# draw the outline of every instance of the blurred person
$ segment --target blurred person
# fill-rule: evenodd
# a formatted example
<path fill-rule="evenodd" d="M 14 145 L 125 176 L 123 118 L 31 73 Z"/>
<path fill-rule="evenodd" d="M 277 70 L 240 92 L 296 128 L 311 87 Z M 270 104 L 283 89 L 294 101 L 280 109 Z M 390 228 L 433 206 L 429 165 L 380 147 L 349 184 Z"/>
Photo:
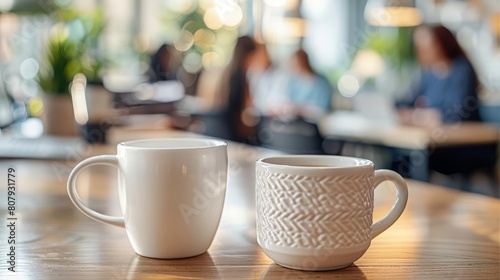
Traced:
<path fill-rule="evenodd" d="M 252 142 L 255 137 L 255 120 L 251 110 L 252 106 L 252 98 L 250 94 L 249 85 L 247 75 L 256 49 L 256 45 L 253 39 L 247 36 L 238 37 L 233 53 L 232 58 L 228 65 L 224 71 L 220 86 L 219 113 L 222 122 L 220 123 L 226 130 L 227 136 L 224 137 L 234 141 L 245 142 Z"/>
<path fill-rule="evenodd" d="M 293 54 L 289 65 L 291 73 L 286 92 L 287 103 L 284 109 L 286 114 L 305 118 L 315 120 L 327 113 L 331 107 L 331 97 L 333 89 L 327 79 L 316 72 L 314 70 L 310 64 L 308 55 L 304 50 L 300 49 Z"/>
<path fill-rule="evenodd" d="M 174 58 L 173 52 L 171 46 L 166 44 L 162 44 L 159 48 L 151 57 L 150 65 L 147 73 L 148 79 L 150 83 L 161 81 L 176 80 L 176 72 L 172 66 Z"/>
<path fill-rule="evenodd" d="M 479 108 L 477 93 L 478 87 L 478 79 L 475 71 L 466 55 L 453 35 L 448 29 L 442 26 L 421 26 L 416 29 L 413 36 L 418 61 L 422 69 L 421 77 L 416 87 L 411 95 L 410 102 L 400 104 L 415 108 L 428 108 L 436 110 L 439 114 L 442 122 L 449 123 L 463 121 L 480 121 Z"/>
<path fill-rule="evenodd" d="M 430 108 L 438 111 L 441 117 L 441 121 L 445 123 L 458 123 L 462 121 L 481 121 L 479 110 L 479 102 L 477 94 L 479 83 L 476 73 L 469 60 L 450 30 L 442 26 L 421 26 L 414 31 L 414 41 L 418 61 L 422 69 L 421 77 L 409 105 L 414 108 Z M 495 162 L 496 144 L 480 144 L 472 146 L 459 146 L 445 147 L 432 151 L 429 156 L 429 165 L 430 169 L 446 175 L 459 174 L 467 180 L 474 172 L 484 171 L 493 179 Z M 413 114 L 413 123 L 424 116 L 417 114 Z"/>
<path fill-rule="evenodd" d="M 253 100 L 253 105 L 262 116 L 273 116 L 277 113 L 277 109 L 286 102 L 285 92 L 289 81 L 289 73 L 280 68 L 273 65 L 266 48 L 265 44 L 258 44 L 248 72 L 250 90 Z"/>
<path fill-rule="evenodd" d="M 332 88 L 326 79 L 314 71 L 309 62 L 307 54 L 304 50 L 299 50 L 292 55 L 289 62 L 281 69 L 275 69 L 270 79 L 270 84 L 277 87 L 266 85 L 262 87 L 264 99 L 267 106 L 265 113 L 259 124 L 259 144 L 269 148 L 295 154 L 323 154 L 323 138 L 316 123 L 330 108 Z M 269 75 L 269 70 L 264 73 Z M 280 85 L 282 94 L 279 92 Z"/>

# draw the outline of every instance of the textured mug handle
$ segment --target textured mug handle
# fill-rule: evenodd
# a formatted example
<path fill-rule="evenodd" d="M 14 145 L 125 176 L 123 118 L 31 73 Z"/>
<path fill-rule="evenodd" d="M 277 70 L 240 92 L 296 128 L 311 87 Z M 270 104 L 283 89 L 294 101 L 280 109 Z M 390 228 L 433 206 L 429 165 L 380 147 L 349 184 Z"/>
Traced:
<path fill-rule="evenodd" d="M 99 213 L 87 207 L 82 201 L 76 190 L 76 180 L 80 172 L 85 168 L 94 165 L 108 165 L 118 167 L 118 160 L 117 156 L 113 155 L 102 155 L 89 158 L 84 160 L 75 166 L 69 176 L 67 186 L 68 195 L 75 206 L 83 213 L 89 217 L 97 221 L 105 223 L 124 228 L 125 226 L 123 217 L 114 216 L 110 216 Z"/>
<path fill-rule="evenodd" d="M 404 210 L 407 203 L 408 195 L 408 190 L 407 185 L 403 178 L 397 173 L 393 171 L 389 170 L 376 170 L 375 172 L 373 185 L 375 189 L 379 184 L 385 181 L 390 181 L 394 183 L 396 188 L 396 200 L 391 210 L 387 213 L 385 217 L 376 222 L 372 226 L 372 231 L 371 238 L 374 238 L 387 229 L 398 219 Z"/>

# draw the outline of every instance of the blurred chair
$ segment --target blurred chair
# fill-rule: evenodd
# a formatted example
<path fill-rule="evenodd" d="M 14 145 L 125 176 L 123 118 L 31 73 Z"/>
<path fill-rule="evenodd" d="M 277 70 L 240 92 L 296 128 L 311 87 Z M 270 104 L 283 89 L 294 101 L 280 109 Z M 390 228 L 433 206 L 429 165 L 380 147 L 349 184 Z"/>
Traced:
<path fill-rule="evenodd" d="M 262 146 L 293 154 L 324 154 L 323 146 L 323 138 L 320 133 L 316 124 L 300 119 L 301 118 L 288 121 L 280 120 L 269 118 L 263 118 L 259 126 L 259 141 Z"/>
<path fill-rule="evenodd" d="M 230 140 L 234 139 L 227 121 L 227 113 L 221 110 L 216 111 L 208 112 L 202 112 L 192 113 L 191 116 L 192 118 L 201 122 L 201 129 L 195 132 L 208 136 Z"/>
<path fill-rule="evenodd" d="M 500 190 L 495 179 L 498 175 L 499 159 L 499 143 L 493 143 L 489 144 L 485 144 L 469 146 L 448 147 L 440 148 L 430 155 L 430 169 L 446 175 L 451 175 L 460 174 L 466 182 L 462 185 L 462 189 L 467 190 L 471 190 L 470 179 L 477 173 L 483 173 L 487 175 L 493 190 L 493 192 L 496 196 L 500 196 Z M 493 104 L 480 104 L 479 110 L 483 122 L 489 123 L 500 127 L 500 106 Z"/>
<path fill-rule="evenodd" d="M 495 181 L 496 164 L 498 148 L 498 144 L 482 144 L 484 145 L 446 147 L 435 150 L 429 157 L 430 169 L 445 175 L 450 175 L 461 174 L 465 182 L 462 183 L 462 189 L 470 191 L 472 186 L 469 185 L 471 177 L 478 172 L 486 174 L 489 179 L 494 194 L 498 196 L 499 189 Z"/>
<path fill-rule="evenodd" d="M 493 173 L 496 160 L 496 156 L 497 144 L 482 144 L 484 145 L 466 146 L 461 146 L 445 147 L 437 149 L 430 154 L 430 168 L 440 173 L 447 175 L 458 173 L 467 174 L 482 170 Z"/>

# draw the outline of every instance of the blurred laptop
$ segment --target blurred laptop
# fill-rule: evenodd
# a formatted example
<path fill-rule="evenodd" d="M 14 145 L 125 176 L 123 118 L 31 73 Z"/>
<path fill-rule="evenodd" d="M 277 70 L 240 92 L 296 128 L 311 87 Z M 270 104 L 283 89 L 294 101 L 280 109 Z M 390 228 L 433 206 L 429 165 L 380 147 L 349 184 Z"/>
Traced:
<path fill-rule="evenodd" d="M 363 92 L 357 94 L 353 99 L 353 104 L 354 110 L 360 114 L 367 119 L 378 124 L 387 125 L 393 125 L 398 124 L 398 115 L 395 104 L 394 100 L 390 97 L 380 93 L 372 92 Z"/>
<path fill-rule="evenodd" d="M 383 125 L 397 125 L 421 127 L 436 127 L 442 124 L 442 116 L 438 110 L 431 108 L 421 108 L 415 109 L 397 110 L 394 100 L 390 97 L 380 93 L 372 92 L 364 92 L 356 95 L 353 100 L 354 106 L 354 110 L 367 120 L 372 123 Z"/>

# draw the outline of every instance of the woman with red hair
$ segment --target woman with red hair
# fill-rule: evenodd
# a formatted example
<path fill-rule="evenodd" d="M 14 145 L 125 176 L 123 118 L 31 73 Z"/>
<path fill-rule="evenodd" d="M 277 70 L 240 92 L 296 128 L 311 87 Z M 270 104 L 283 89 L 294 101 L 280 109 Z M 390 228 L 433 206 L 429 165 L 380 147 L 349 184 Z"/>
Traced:
<path fill-rule="evenodd" d="M 480 121 L 479 108 L 479 101 L 477 97 L 478 85 L 478 81 L 476 73 L 469 60 L 452 33 L 446 28 L 442 26 L 421 26 L 416 29 L 414 33 L 414 42 L 416 49 L 417 58 L 422 68 L 422 76 L 413 97 L 413 106 L 419 108 L 430 108 L 435 109 L 441 113 L 442 121 L 448 123 L 463 121 Z"/>

